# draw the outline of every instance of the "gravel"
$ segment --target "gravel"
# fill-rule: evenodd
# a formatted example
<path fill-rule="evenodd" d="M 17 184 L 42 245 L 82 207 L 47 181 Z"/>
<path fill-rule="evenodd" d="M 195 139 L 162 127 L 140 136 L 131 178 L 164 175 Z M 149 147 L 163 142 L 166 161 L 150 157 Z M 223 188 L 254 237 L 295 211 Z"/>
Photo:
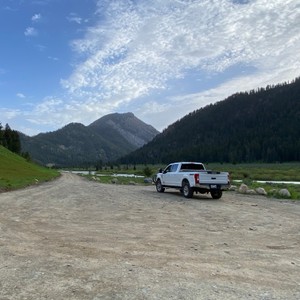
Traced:
<path fill-rule="evenodd" d="M 214 200 L 209 196 L 197 194 L 191 199 L 185 199 L 178 191 L 168 190 L 164 193 L 156 193 L 155 186 L 119 185 L 100 184 L 70 173 L 64 173 L 60 178 L 54 181 L 21 190 L 0 194 L 0 299 L 207 299 L 300 299 L 300 206 L 297 202 L 273 200 L 262 196 L 243 195 L 233 192 L 225 192 L 220 200 Z"/>

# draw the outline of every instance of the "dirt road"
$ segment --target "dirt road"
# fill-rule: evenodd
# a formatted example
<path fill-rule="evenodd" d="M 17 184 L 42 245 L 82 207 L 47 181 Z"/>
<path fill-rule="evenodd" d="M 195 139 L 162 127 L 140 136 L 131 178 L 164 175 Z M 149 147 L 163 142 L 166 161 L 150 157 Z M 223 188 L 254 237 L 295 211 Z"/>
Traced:
<path fill-rule="evenodd" d="M 85 180 L 78 176 L 67 173 L 55 181 L 13 192 L 0 194 L 0 299 L 198 299 L 300 299 L 300 205 L 292 202 L 282 202 L 257 196 L 249 196 L 228 192 L 219 200 L 214 200 L 207 196 L 197 195 L 191 200 L 184 199 L 178 192 L 169 190 L 162 194 L 157 193 L 154 186 L 133 186 L 107 185 Z"/>

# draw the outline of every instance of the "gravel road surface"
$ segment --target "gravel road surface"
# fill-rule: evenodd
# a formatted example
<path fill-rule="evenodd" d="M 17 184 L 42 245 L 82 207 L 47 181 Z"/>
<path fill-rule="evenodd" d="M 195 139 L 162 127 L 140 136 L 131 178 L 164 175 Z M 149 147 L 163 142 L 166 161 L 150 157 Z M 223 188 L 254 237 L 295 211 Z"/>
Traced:
<path fill-rule="evenodd" d="M 209 196 L 195 195 L 193 199 L 184 199 L 178 191 L 168 190 L 164 193 L 157 193 L 154 186 L 136 186 L 110 185 L 89 181 L 71 173 L 65 173 L 57 180 L 17 191 L 0 194 L 0 299 L 143 299 L 300 299 L 300 203 L 267 199 L 263 197 L 242 195 L 227 191 L 220 200 L 213 200 Z"/>

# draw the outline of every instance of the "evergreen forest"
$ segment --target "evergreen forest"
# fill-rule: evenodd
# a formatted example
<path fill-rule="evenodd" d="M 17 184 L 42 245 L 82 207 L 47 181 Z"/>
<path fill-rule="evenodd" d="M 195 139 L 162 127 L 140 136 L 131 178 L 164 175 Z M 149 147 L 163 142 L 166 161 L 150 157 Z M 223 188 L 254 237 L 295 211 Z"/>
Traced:
<path fill-rule="evenodd" d="M 8 124 L 4 125 L 6 126 L 4 128 L 0 122 L 0 145 L 4 146 L 4 147 L 13 152 L 19 154 L 21 153 L 21 144 L 19 134 L 16 130 L 12 130 Z"/>
<path fill-rule="evenodd" d="M 300 161 L 300 77 L 290 82 L 235 94 L 222 101 L 206 106 L 187 115 L 171 125 L 147 144 L 119 160 L 119 163 L 131 164 L 147 163 L 151 164 L 160 163 L 169 163 L 175 161 L 191 161 L 240 163 L 251 162 L 285 162 Z"/>

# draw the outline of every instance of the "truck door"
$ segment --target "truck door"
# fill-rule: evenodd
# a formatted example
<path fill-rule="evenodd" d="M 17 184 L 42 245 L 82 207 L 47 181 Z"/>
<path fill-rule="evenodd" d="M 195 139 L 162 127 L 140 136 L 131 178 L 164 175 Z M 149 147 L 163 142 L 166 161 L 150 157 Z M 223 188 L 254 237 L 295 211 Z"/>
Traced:
<path fill-rule="evenodd" d="M 172 165 L 169 165 L 164 169 L 163 174 L 161 178 L 162 178 L 162 184 L 165 185 L 169 185 L 170 179 L 170 174 Z"/>
<path fill-rule="evenodd" d="M 164 170 L 163 175 L 163 185 L 172 186 L 176 186 L 176 173 L 178 168 L 178 164 L 171 164 Z"/>

